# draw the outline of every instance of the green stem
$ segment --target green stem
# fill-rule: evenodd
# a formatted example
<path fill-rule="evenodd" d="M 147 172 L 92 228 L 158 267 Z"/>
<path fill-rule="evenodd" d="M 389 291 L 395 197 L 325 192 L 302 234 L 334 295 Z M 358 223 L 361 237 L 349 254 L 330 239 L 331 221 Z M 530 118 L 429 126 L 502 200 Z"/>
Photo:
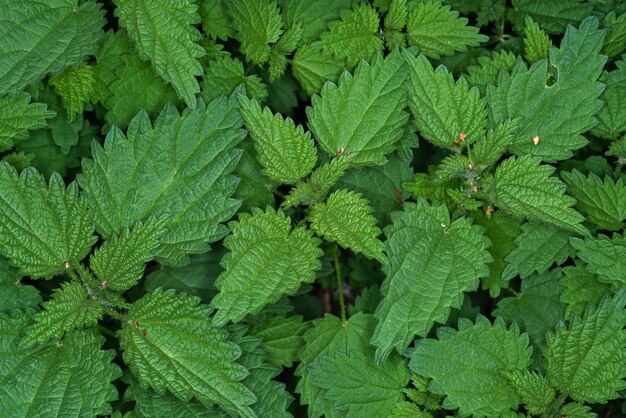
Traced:
<path fill-rule="evenodd" d="M 116 337 L 116 333 L 107 327 L 103 325 L 99 324 L 98 327 L 102 333 L 103 334 L 108 335 L 114 337 Z"/>
<path fill-rule="evenodd" d="M 342 322 L 345 323 L 347 322 L 345 305 L 343 289 L 343 283 L 341 273 L 341 268 L 339 260 L 339 250 L 337 245 L 335 245 L 333 255 L 335 271 L 336 271 L 337 283 L 339 294 L 339 299 L 341 315 Z"/>

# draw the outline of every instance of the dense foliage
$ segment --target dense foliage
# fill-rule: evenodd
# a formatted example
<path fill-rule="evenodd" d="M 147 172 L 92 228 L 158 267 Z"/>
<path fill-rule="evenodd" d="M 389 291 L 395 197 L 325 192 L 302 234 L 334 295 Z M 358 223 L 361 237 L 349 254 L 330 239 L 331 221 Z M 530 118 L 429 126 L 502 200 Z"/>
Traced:
<path fill-rule="evenodd" d="M 8 417 L 342 417 L 568 417 L 617 416 L 626 412 L 626 273 L 626 60 L 626 3 L 622 0 L 119 0 L 0 0 L 0 417 Z"/>

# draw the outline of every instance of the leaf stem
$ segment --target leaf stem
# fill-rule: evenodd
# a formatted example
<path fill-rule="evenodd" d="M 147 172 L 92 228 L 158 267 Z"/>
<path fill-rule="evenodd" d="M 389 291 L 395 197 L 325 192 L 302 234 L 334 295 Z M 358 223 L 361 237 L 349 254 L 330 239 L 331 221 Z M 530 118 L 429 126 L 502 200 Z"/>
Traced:
<path fill-rule="evenodd" d="M 337 245 L 335 245 L 333 253 L 334 265 L 337 279 L 337 283 L 339 295 L 339 300 L 341 315 L 342 322 L 345 324 L 347 322 L 345 304 L 343 289 L 343 283 L 341 273 L 341 268 L 339 260 L 339 250 Z"/>

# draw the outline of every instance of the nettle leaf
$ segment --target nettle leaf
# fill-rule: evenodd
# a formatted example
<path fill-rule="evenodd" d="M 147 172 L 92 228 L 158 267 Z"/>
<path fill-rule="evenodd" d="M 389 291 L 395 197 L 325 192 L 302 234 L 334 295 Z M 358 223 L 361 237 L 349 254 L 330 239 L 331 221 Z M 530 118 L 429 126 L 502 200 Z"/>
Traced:
<path fill-rule="evenodd" d="M 450 328 L 440 328 L 437 332 L 437 339 L 425 339 L 417 340 L 409 366 L 416 374 L 433 379 L 428 389 L 431 393 L 446 395 L 442 406 L 447 409 L 458 409 L 461 415 L 475 415 L 502 416 L 511 410 L 515 410 L 520 401 L 516 388 L 505 376 L 502 372 L 523 371 L 530 365 L 532 349 L 528 345 L 528 338 L 526 334 L 521 334 L 516 326 L 507 329 L 503 321 L 497 319 L 493 325 L 484 316 L 478 316 L 475 324 L 466 319 L 460 319 L 458 326 L 458 331 Z"/>
<path fill-rule="evenodd" d="M 379 24 L 379 17 L 375 8 L 366 3 L 355 6 L 353 10 L 345 12 L 340 20 L 330 24 L 330 30 L 321 35 L 319 45 L 323 50 L 340 58 L 346 59 L 348 67 L 352 68 L 358 64 L 361 59 L 369 61 L 375 56 L 377 52 L 382 52 L 384 47 L 382 38 L 378 36 Z"/>
<path fill-rule="evenodd" d="M 123 231 L 121 235 L 113 237 L 105 242 L 90 258 L 90 267 L 95 275 L 101 280 L 106 281 L 106 287 L 112 290 L 125 290 L 131 288 L 142 278 L 145 264 L 152 259 L 154 251 L 159 247 L 159 238 L 165 233 L 164 222 L 151 220 L 145 223 L 139 223 L 131 230 Z"/>
<path fill-rule="evenodd" d="M 302 41 L 306 44 L 318 39 L 321 34 L 327 30 L 329 23 L 339 19 L 342 11 L 347 10 L 352 6 L 353 0 L 319 0 L 314 3 L 307 0 L 281 0 L 281 5 L 287 28 L 291 26 L 296 22 L 307 22 L 303 27 Z"/>
<path fill-rule="evenodd" d="M 487 186 L 487 193 L 496 205 L 517 217 L 525 217 L 529 219 L 546 223 L 583 235 L 588 235 L 587 229 L 581 224 L 584 220 L 583 216 L 572 208 L 576 200 L 564 194 L 566 187 L 557 177 L 552 176 L 555 170 L 552 166 L 541 164 L 541 158 L 524 155 L 523 157 L 511 157 L 502 162 L 495 171 L 494 184 Z"/>
<path fill-rule="evenodd" d="M 531 17 L 527 16 L 525 20 L 524 37 L 524 51 L 526 60 L 531 64 L 544 59 L 548 59 L 550 49 L 553 45 L 549 37 Z"/>
<path fill-rule="evenodd" d="M 566 328 L 564 324 L 559 325 L 554 335 L 549 336 L 545 353 L 547 376 L 554 387 L 566 393 L 574 400 L 591 403 L 604 403 L 620 396 L 619 392 L 626 387 L 626 365 L 623 352 L 626 341 L 626 311 L 623 307 L 626 303 L 626 292 L 623 288 L 613 298 L 605 297 L 597 307 L 587 309 L 582 317 L 575 316 Z"/>
<path fill-rule="evenodd" d="M 57 77 L 51 77 L 49 83 L 54 87 L 55 93 L 61 97 L 69 120 L 73 121 L 77 114 L 82 114 L 85 103 L 94 101 L 96 85 L 95 72 L 92 66 L 85 64 L 79 67 L 66 69 L 62 74 Z"/>
<path fill-rule="evenodd" d="M 434 69 L 424 54 L 417 57 L 412 56 L 410 52 L 404 52 L 404 58 L 408 65 L 408 80 L 407 87 L 409 104 L 420 134 L 434 144 L 441 147 L 451 148 L 455 146 L 454 141 L 458 141 L 461 133 L 466 135 L 466 143 L 471 143 L 484 134 L 487 115 L 483 99 L 481 99 L 478 89 L 474 88 L 470 89 L 465 79 L 461 78 L 455 83 L 451 73 L 442 65 Z"/>
<path fill-rule="evenodd" d="M 503 71 L 510 72 L 521 59 L 516 55 L 509 51 L 492 51 L 490 55 L 478 57 L 476 64 L 470 65 L 466 68 L 467 74 L 467 80 L 470 85 L 478 88 L 483 96 L 488 86 L 495 86 L 497 83 L 498 75 Z"/>
<path fill-rule="evenodd" d="M 603 107 L 598 114 L 598 124 L 591 131 L 594 135 L 611 140 L 617 140 L 626 130 L 626 99 L 622 93 L 626 88 L 626 61 L 620 60 L 615 63 L 617 69 L 613 71 L 603 73 L 600 80 L 607 85 L 601 96 L 604 103 Z"/>
<path fill-rule="evenodd" d="M 299 353 L 304 347 L 303 334 L 309 329 L 309 322 L 303 322 L 303 317 L 298 315 L 296 316 L 273 316 L 263 323 L 254 326 L 250 329 L 250 333 L 258 337 L 262 340 L 262 347 L 268 354 L 268 362 L 279 367 L 292 367 L 294 361 L 299 361 Z"/>
<path fill-rule="evenodd" d="M 416 335 L 426 336 L 435 322 L 445 323 L 451 308 L 459 308 L 463 301 L 464 292 L 477 289 L 480 278 L 489 275 L 487 263 L 493 261 L 486 249 L 490 244 L 481 227 L 472 225 L 467 218 L 459 218 L 452 222 L 446 206 L 431 206 L 421 198 L 416 204 L 405 203 L 402 211 L 392 215 L 393 224 L 386 229 L 385 252 L 388 260 L 383 265 L 387 276 L 380 290 L 384 297 L 375 313 L 378 323 L 371 342 L 377 347 L 376 358 L 379 362 L 385 359 L 394 348 L 402 354 Z"/>
<path fill-rule="evenodd" d="M 576 199 L 576 207 L 585 215 L 586 220 L 594 224 L 600 229 L 605 229 L 610 231 L 614 231 L 623 229 L 626 216 L 626 188 L 621 177 L 616 183 L 610 176 L 605 176 L 603 180 L 595 174 L 591 173 L 586 177 L 580 172 L 576 170 L 570 172 L 562 172 L 561 176 L 567 184 L 567 193 Z"/>
<path fill-rule="evenodd" d="M 382 231 L 376 226 L 377 220 L 372 214 L 372 209 L 369 201 L 356 192 L 341 189 L 330 195 L 326 202 L 319 202 L 312 207 L 308 217 L 311 222 L 311 229 L 326 240 L 339 243 L 342 247 L 350 249 L 356 253 L 362 253 L 366 256 L 380 261 L 384 260 L 383 250 L 385 246 L 378 238 Z"/>
<path fill-rule="evenodd" d="M 96 239 L 93 235 L 94 228 L 93 223 L 82 201 L 78 200 L 78 187 L 74 181 L 67 188 L 59 174 L 52 174 L 48 186 L 40 174 L 33 168 L 27 168 L 18 176 L 17 171 L 6 162 L 0 162 L 0 253 L 8 258 L 12 264 L 18 267 L 23 275 L 49 278 L 65 270 L 67 264 L 73 266 L 79 263 L 89 252 Z"/>
<path fill-rule="evenodd" d="M 298 81 L 306 93 L 310 95 L 317 94 L 321 91 L 322 87 L 326 81 L 336 82 L 344 69 L 343 61 L 332 56 L 320 49 L 316 49 L 308 46 L 306 43 L 298 48 L 291 61 L 291 66 L 293 75 Z"/>
<path fill-rule="evenodd" d="M 418 3 L 409 13 L 407 27 L 408 45 L 417 47 L 420 53 L 430 58 L 438 59 L 442 55 L 451 55 L 455 52 L 466 51 L 468 46 L 477 46 L 482 42 L 486 42 L 488 37 L 478 33 L 478 28 L 471 26 L 467 26 L 468 19 L 459 17 L 459 13 L 450 9 L 450 6 L 444 5 L 436 0 L 427 0 Z"/>
<path fill-rule="evenodd" d="M 94 53 L 97 44 L 103 34 L 102 28 L 105 23 L 102 5 L 93 0 L 82 1 L 74 0 L 61 0 L 53 2 L 26 0 L 1 0 L 0 5 L 0 19 L 3 23 L 0 29 L 0 94 L 9 93 L 15 94 L 28 85 L 40 80 L 49 73 L 57 74 L 67 67 L 79 65 L 83 57 Z"/>
<path fill-rule="evenodd" d="M 604 30 L 598 30 L 598 19 L 590 17 L 582 22 L 579 29 L 569 27 L 559 49 L 550 48 L 550 65 L 555 67 L 558 75 L 555 82 L 548 84 L 548 61 L 541 61 L 527 68 L 525 63 L 521 62 L 516 65 L 511 74 L 502 73 L 498 80 L 498 87 L 487 87 L 487 98 L 490 112 L 489 116 L 492 124 L 519 117 L 520 121 L 520 129 L 510 149 L 515 155 L 530 154 L 538 156 L 547 161 L 556 161 L 570 158 L 575 150 L 587 145 L 587 141 L 581 134 L 592 128 L 597 122 L 594 116 L 603 107 L 599 97 L 604 87 L 598 80 L 607 57 L 599 54 L 605 34 Z M 577 98 L 575 107 L 571 101 L 572 96 Z"/>
<path fill-rule="evenodd" d="M 198 12 L 201 17 L 203 32 L 213 39 L 218 38 L 222 40 L 226 40 L 233 36 L 232 20 L 228 14 L 227 8 L 225 3 L 221 1 L 200 2 Z"/>
<path fill-rule="evenodd" d="M 550 33 L 561 33 L 565 30 L 567 25 L 576 25 L 586 17 L 590 15 L 593 8 L 593 4 L 581 2 L 580 0 L 561 0 L 557 2 L 547 2 L 540 0 L 512 0 L 513 10 L 511 19 L 516 27 L 523 27 L 523 17 L 527 15 L 540 24 L 542 28 Z"/>
<path fill-rule="evenodd" d="M 283 119 L 280 114 L 273 114 L 269 108 L 261 109 L 257 101 L 248 99 L 243 96 L 239 96 L 240 110 L 246 127 L 253 139 L 258 160 L 263 167 L 262 173 L 272 180 L 287 184 L 294 184 L 300 179 L 307 176 L 315 167 L 317 160 L 317 152 L 313 141 L 309 132 L 305 132 L 301 125 L 296 126 L 291 118 Z"/>
<path fill-rule="evenodd" d="M 15 97 L 9 96 L 0 96 L 0 152 L 11 149 L 15 143 L 28 138 L 29 134 L 28 130 L 34 130 L 44 128 L 47 124 L 46 120 L 54 117 L 56 113 L 47 109 L 47 105 L 43 103 L 31 103 L 31 99 L 29 95 L 25 94 L 21 94 Z"/>
<path fill-rule="evenodd" d="M 188 418 L 215 418 L 220 416 L 214 410 L 203 405 L 202 403 L 195 399 L 184 401 L 169 393 L 159 394 L 147 387 L 144 387 L 138 383 L 136 379 L 130 379 L 130 385 L 124 395 L 124 399 L 135 403 L 135 411 L 145 417 L 160 418 L 169 418 L 177 416 Z"/>
<path fill-rule="evenodd" d="M 170 264 L 183 264 L 188 261 L 187 254 L 206 252 L 207 242 L 217 241 L 227 234 L 227 228 L 219 223 L 232 217 L 240 203 L 231 198 L 238 180 L 230 175 L 240 158 L 241 151 L 233 148 L 244 138 L 244 131 L 240 129 L 242 122 L 234 100 L 222 97 L 206 105 L 200 101 L 194 110 L 186 109 L 181 116 L 171 105 L 165 108 L 152 126 L 146 112 L 139 113 L 132 121 L 125 135 L 115 127 L 110 130 L 103 147 L 95 142 L 92 147 L 93 160 L 83 160 L 83 173 L 77 178 L 85 193 L 85 198 L 95 218 L 98 232 L 106 238 L 153 217 L 164 220 L 167 231 L 162 237 L 155 255 L 158 260 Z"/>
<path fill-rule="evenodd" d="M 336 410 L 345 411 L 346 417 L 365 418 L 376 416 L 386 416 L 396 403 L 404 399 L 403 390 L 409 381 L 409 372 L 403 359 L 398 356 L 393 357 L 379 365 L 374 360 L 373 355 L 369 355 L 356 351 L 352 351 L 348 353 L 339 352 L 333 356 L 322 356 L 314 363 L 308 369 L 314 384 L 326 390 L 325 398 L 333 402 Z"/>
<path fill-rule="evenodd" d="M 204 55 L 205 51 L 197 42 L 200 38 L 200 33 L 193 25 L 200 23 L 200 19 L 195 2 L 188 0 L 173 2 L 165 0 L 115 0 L 116 5 L 115 14 L 119 18 L 120 26 L 126 29 L 130 38 L 134 43 L 141 59 L 150 61 L 156 73 L 167 82 L 172 84 L 179 97 L 183 99 L 189 108 L 194 108 L 196 104 L 195 96 L 200 90 L 196 77 L 203 75 L 203 70 L 198 58 Z"/>
<path fill-rule="evenodd" d="M 577 261 L 575 266 L 569 266 L 562 269 L 564 275 L 560 278 L 563 289 L 560 300 L 567 305 L 565 314 L 568 318 L 575 314 L 582 315 L 586 308 L 590 305 L 597 305 L 601 300 L 603 296 L 610 293 L 610 289 L 609 285 L 601 282 L 592 274 L 583 267 L 582 263 Z"/>
<path fill-rule="evenodd" d="M 555 398 L 556 392 L 545 377 L 535 372 L 515 370 L 506 374 L 506 375 L 516 387 L 522 399 L 522 402 L 529 413 L 536 415 L 546 414 L 550 405 Z"/>
<path fill-rule="evenodd" d="M 150 387 L 161 395 L 167 390 L 180 399 L 187 401 L 194 397 L 208 407 L 216 403 L 231 413 L 252 417 L 256 416 L 249 406 L 255 401 L 255 397 L 241 382 L 248 374 L 247 369 L 235 362 L 241 354 L 241 349 L 234 343 L 227 341 L 227 333 L 212 326 L 209 320 L 210 308 L 205 305 L 198 305 L 199 299 L 157 289 L 133 303 L 127 314 L 129 320 L 122 324 L 122 328 L 118 333 L 121 339 L 124 360 L 142 385 Z"/>
<path fill-rule="evenodd" d="M 117 389 L 111 382 L 121 376 L 121 370 L 112 362 L 116 353 L 112 350 L 102 351 L 101 347 L 104 342 L 104 338 L 88 331 L 77 331 L 67 334 L 61 344 L 48 344 L 27 349 L 18 346 L 23 331 L 31 321 L 32 311 L 23 312 L 15 311 L 12 318 L 0 313 L 0 416 L 29 418 L 35 416 L 86 416 L 109 415 L 113 412 L 109 403 L 118 399 Z"/>
<path fill-rule="evenodd" d="M 371 65 L 364 61 L 356 68 L 354 75 L 344 72 L 337 85 L 329 83 L 325 84 L 320 95 L 312 97 L 312 107 L 307 108 L 309 127 L 324 150 L 332 156 L 343 150 L 352 154 L 352 163 L 361 165 L 374 164 L 383 164 L 386 160 L 385 156 L 394 150 L 394 145 L 404 134 L 404 126 L 408 119 L 408 114 L 403 110 L 406 104 L 404 88 L 405 72 L 403 60 L 399 52 L 395 51 L 383 59 L 379 54 L 374 60 Z"/>
<path fill-rule="evenodd" d="M 276 43 L 283 32 L 283 22 L 280 10 L 274 0 L 227 0 L 226 4 L 228 12 L 232 19 L 232 24 L 237 33 L 237 38 L 241 44 L 240 49 L 246 57 L 246 60 L 254 64 L 260 65 L 264 64 L 269 60 L 272 50 L 269 44 Z"/>
<path fill-rule="evenodd" d="M 515 240 L 515 248 L 506 256 L 505 261 L 508 263 L 502 273 L 503 280 L 507 281 L 518 275 L 523 279 L 534 273 L 542 274 L 552 267 L 553 264 L 560 265 L 564 263 L 569 257 L 574 257 L 575 253 L 575 249 L 570 245 L 569 240 L 570 234 L 564 230 L 551 226 L 533 222 L 528 222 L 521 226 L 522 232 Z"/>
<path fill-rule="evenodd" d="M 508 149 L 512 142 L 518 129 L 518 119 L 507 121 L 492 129 L 488 130 L 486 135 L 475 142 L 471 149 L 471 154 L 474 165 L 478 168 L 492 166 L 498 162 Z"/>
<path fill-rule="evenodd" d="M 6 258 L 0 256 L 0 313 L 9 313 L 17 309 L 34 308 L 40 304 L 42 300 L 40 292 L 33 286 L 23 284 L 20 280 L 21 276 L 16 269 L 11 266 Z"/>
<path fill-rule="evenodd" d="M 573 238 L 571 240 L 571 245 L 578 251 L 577 256 L 587 264 L 587 270 L 592 273 L 597 275 L 600 281 L 621 288 L 626 286 L 626 238 L 622 235 L 614 233 L 611 238 L 605 235 L 600 234 L 597 238 L 589 237 L 584 240 Z"/>
<path fill-rule="evenodd" d="M 218 327 L 229 321 L 240 322 L 246 315 L 256 313 L 265 305 L 277 302 L 282 296 L 295 294 L 302 284 L 312 282 L 315 278 L 315 271 L 322 267 L 318 259 L 322 254 L 317 238 L 312 237 L 312 232 L 303 227 L 292 229 L 290 219 L 282 211 L 277 212 L 270 208 L 263 211 L 254 207 L 251 214 L 241 214 L 238 222 L 229 223 L 232 232 L 223 243 L 230 252 L 223 257 L 221 263 L 225 270 L 217 279 L 216 286 L 220 291 L 212 301 L 212 306 L 218 309 L 213 321 Z"/>
<path fill-rule="evenodd" d="M 612 58 L 623 52 L 626 48 L 625 41 L 626 43 L 626 13 L 616 16 L 616 12 L 610 12 L 604 16 L 602 23 L 609 29 L 603 47 L 602 52 Z"/>
<path fill-rule="evenodd" d="M 50 300 L 43 305 L 44 309 L 34 316 L 35 323 L 29 326 L 21 343 L 24 347 L 28 347 L 45 342 L 53 338 L 58 339 L 65 333 L 74 329 L 96 325 L 97 321 L 102 318 L 105 309 L 95 300 L 90 298 L 85 289 L 79 282 L 62 283 L 60 288 L 55 289 Z"/>
<path fill-rule="evenodd" d="M 560 295 L 563 290 L 560 281 L 562 274 L 559 268 L 543 274 L 532 275 L 523 279 L 520 292 L 514 297 L 509 297 L 499 300 L 497 306 L 492 315 L 502 318 L 509 323 L 515 323 L 522 327 L 522 330 L 527 332 L 531 342 L 539 347 L 544 345 L 546 338 L 546 333 L 553 330 L 558 322 L 562 320 L 565 308 L 560 302 Z"/>
<path fill-rule="evenodd" d="M 242 62 L 235 58 L 228 57 L 224 57 L 211 61 L 206 69 L 202 85 L 201 97 L 206 101 L 210 101 L 222 95 L 231 95 L 239 85 L 244 84 L 247 96 L 255 99 L 260 102 L 266 99 L 268 95 L 267 87 L 262 81 L 259 76 L 253 74 L 247 75 Z"/>

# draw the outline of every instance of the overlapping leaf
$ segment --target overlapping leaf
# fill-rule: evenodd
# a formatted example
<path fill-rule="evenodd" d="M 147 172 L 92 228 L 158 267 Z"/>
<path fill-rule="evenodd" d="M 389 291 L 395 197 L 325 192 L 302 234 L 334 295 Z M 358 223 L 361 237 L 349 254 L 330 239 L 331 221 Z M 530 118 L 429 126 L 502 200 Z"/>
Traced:
<path fill-rule="evenodd" d="M 0 96 L 0 152 L 8 150 L 17 142 L 28 138 L 28 131 L 43 128 L 47 124 L 46 120 L 55 116 L 55 112 L 48 110 L 46 104 L 42 103 L 30 103 L 31 99 L 28 95 L 24 94 L 15 97 L 5 96 Z"/>
<path fill-rule="evenodd" d="M 571 243 L 578 252 L 578 257 L 587 264 L 587 270 L 592 273 L 597 275 L 599 280 L 604 283 L 611 284 L 619 288 L 626 286 L 626 238 L 622 235 L 614 233 L 611 238 L 605 235 L 600 234 L 597 238 L 587 238 L 584 240 L 572 238 Z"/>

